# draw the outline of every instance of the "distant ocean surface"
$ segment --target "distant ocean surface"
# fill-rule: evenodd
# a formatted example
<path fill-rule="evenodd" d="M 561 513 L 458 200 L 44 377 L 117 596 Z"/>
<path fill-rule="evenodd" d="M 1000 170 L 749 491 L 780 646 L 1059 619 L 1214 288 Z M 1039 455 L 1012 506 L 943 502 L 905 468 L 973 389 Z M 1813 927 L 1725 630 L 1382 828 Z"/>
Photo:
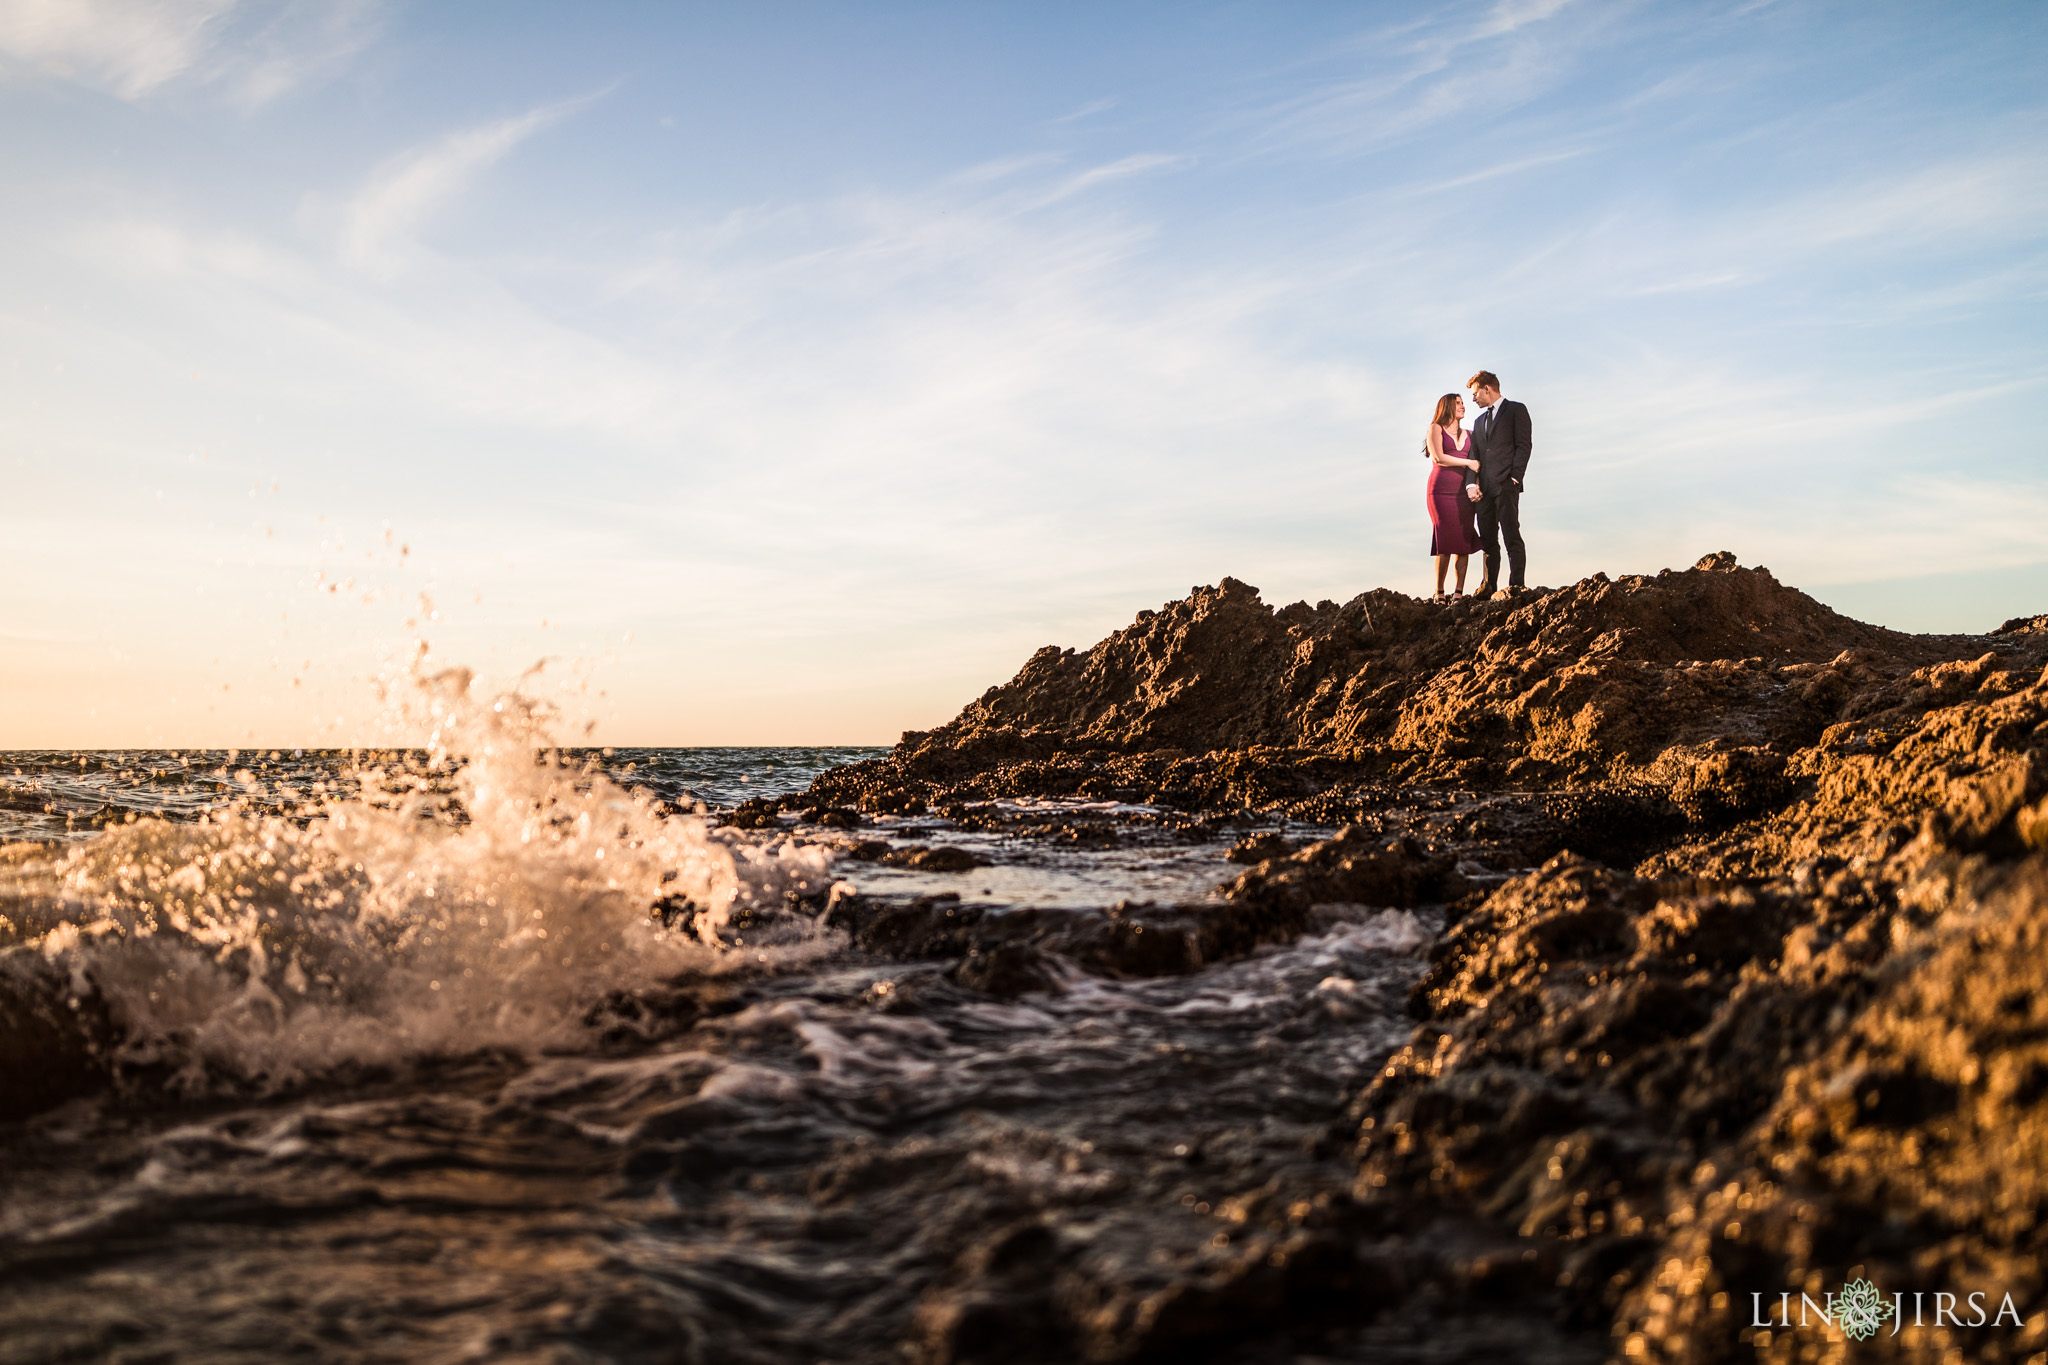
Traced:
<path fill-rule="evenodd" d="M 82 839 L 107 826 L 145 816 L 181 821 L 236 808 L 300 815 L 316 813 L 327 800 L 355 797 L 364 765 L 386 768 L 425 765 L 420 751 L 264 749 L 228 750 L 138 750 L 0 751 L 0 841 Z M 885 755 L 886 747 L 835 746 L 561 749 L 576 764 L 593 763 L 626 788 L 644 790 L 676 807 L 729 808 L 749 798 L 800 790 L 826 769 Z"/>

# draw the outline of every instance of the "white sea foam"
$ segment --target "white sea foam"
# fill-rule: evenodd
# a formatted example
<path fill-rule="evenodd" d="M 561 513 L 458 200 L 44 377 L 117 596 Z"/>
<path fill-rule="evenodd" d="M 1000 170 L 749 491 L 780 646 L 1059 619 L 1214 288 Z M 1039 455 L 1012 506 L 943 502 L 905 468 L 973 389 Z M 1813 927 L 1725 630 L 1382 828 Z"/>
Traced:
<path fill-rule="evenodd" d="M 104 1004 L 119 1065 L 167 1067 L 173 1084 L 198 1089 L 219 1080 L 276 1085 L 333 1067 L 494 1048 L 528 1050 L 574 1041 L 591 1006 L 607 994 L 687 973 L 726 971 L 738 957 L 716 944 L 731 915 L 826 889 L 830 850 L 710 828 L 696 816 L 667 814 L 598 773 L 564 762 L 547 747 L 548 712 L 517 694 L 475 701 L 466 671 L 421 678 L 411 698 L 427 733 L 432 782 L 404 772 L 365 772 L 361 798 L 333 802 L 309 824 L 250 812 L 195 825 L 150 820 L 113 828 L 52 861 L 16 867 L 5 901 L 16 934 L 68 975 L 72 992 Z M 747 964 L 810 955 L 818 945 L 745 949 Z M 650 907 L 686 904 L 686 922 L 664 925 Z M 451 799 L 468 818 L 446 818 Z"/>

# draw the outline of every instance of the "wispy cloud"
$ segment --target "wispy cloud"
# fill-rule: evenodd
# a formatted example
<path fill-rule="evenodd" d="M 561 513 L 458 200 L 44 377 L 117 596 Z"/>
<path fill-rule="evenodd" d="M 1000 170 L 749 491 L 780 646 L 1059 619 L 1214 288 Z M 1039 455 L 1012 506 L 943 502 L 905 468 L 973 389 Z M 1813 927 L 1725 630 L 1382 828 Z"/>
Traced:
<path fill-rule="evenodd" d="M 1509 34 L 1551 18 L 1568 5 L 1572 0 L 1500 0 L 1472 32 L 1471 41 L 1477 41 Z"/>
<path fill-rule="evenodd" d="M 125 98 L 138 98 L 189 72 L 209 51 L 222 20 L 234 9 L 238 0 L 168 0 L 164 3 L 124 3 L 120 0 L 11 0 L 0 8 L 0 52 L 58 74 L 103 85 Z"/>
<path fill-rule="evenodd" d="M 1040 205 L 1051 204 L 1113 181 L 1125 179 L 1163 168 L 1188 165 L 1193 159 L 1184 155 L 1146 153 L 1130 155 L 1082 172 L 1053 187 L 1034 202 Z"/>
<path fill-rule="evenodd" d="M 1108 111 L 1116 106 L 1115 99 L 1103 98 L 1090 101 L 1068 113 L 1051 120 L 1055 125 L 1074 123 Z"/>
<path fill-rule="evenodd" d="M 1058 152 L 1038 151 L 1004 156 L 973 165 L 955 174 L 952 178 L 955 183 L 966 185 L 991 182 L 1008 179 L 1020 173 L 1060 164 L 1065 158 Z"/>
<path fill-rule="evenodd" d="M 1466 174 L 1416 187 L 1403 193 L 1419 196 L 1434 194 L 1462 188 L 1573 160 L 1588 154 L 1589 148 L 1573 147 L 1553 150 L 1494 163 Z"/>
<path fill-rule="evenodd" d="M 1943 305 L 1943 300 L 1985 301 L 1987 280 L 2003 280 L 2002 288 L 2038 288 L 2041 269 L 1976 262 L 1966 288 L 1926 277 L 1938 264 L 2036 243 L 2048 214 L 2048 156 L 2023 140 L 2002 151 L 1957 157 L 1934 151 L 1896 160 L 1879 170 L 1814 176 L 1786 185 L 1762 177 L 1736 197 L 1673 196 L 1666 190 L 1653 201 L 1619 189 L 1596 216 L 1586 214 L 1558 227 L 1547 244 L 1593 289 L 1606 296 L 1649 298 L 1797 281 L 1802 285 L 1880 266 L 1888 286 L 1881 298 L 1860 306 L 1838 297 L 1824 316 L 1845 322 L 1879 306 L 1892 316 Z M 1513 290 L 1547 292 L 1551 283 L 1524 263 L 1507 281 Z"/>
<path fill-rule="evenodd" d="M 376 38 L 382 22 L 383 0 L 287 0 L 267 11 L 251 10 L 252 22 L 239 44 L 220 56 L 209 77 L 226 91 L 233 102 L 248 108 L 262 105 L 336 73 Z"/>
<path fill-rule="evenodd" d="M 391 274 L 401 263 L 424 221 L 461 191 L 478 173 L 497 162 L 530 137 L 600 97 L 599 93 L 543 105 L 522 114 L 455 131 L 427 145 L 397 155 L 381 165 L 342 210 L 340 253 L 350 265 L 373 274 Z"/>
<path fill-rule="evenodd" d="M 0 57 L 105 90 L 127 101 L 142 99 L 178 86 L 208 86 L 220 90 L 231 102 L 245 106 L 262 105 L 340 65 L 368 44 L 376 31 L 379 7 L 375 0 L 5 0 L 0 5 Z"/>
<path fill-rule="evenodd" d="M 1598 61 L 1611 21 L 1587 10 L 1554 24 L 1571 0 L 1501 0 L 1493 6 L 1441 5 L 1421 17 L 1360 31 L 1324 54 L 1319 62 L 1270 74 L 1263 84 L 1270 94 L 1249 97 L 1234 120 L 1264 152 L 1290 146 L 1325 155 L 1356 156 L 1455 126 L 1474 136 L 1486 123 L 1565 86 L 1576 74 Z M 1456 156 L 1464 149 L 1447 144 L 1445 153 Z"/>
<path fill-rule="evenodd" d="M 1814 582 L 1841 582 L 1879 580 L 1915 574 L 1936 574 L 1962 567 L 1957 555 L 1959 528 L 1966 528 L 1971 552 L 1967 563 L 1977 567 L 2025 565 L 2048 559 L 2048 481 L 2014 473 L 1992 480 L 1911 476 L 1891 481 L 1887 496 L 1874 512 L 1869 533 L 1830 549 L 1825 561 L 1812 565 Z"/>
<path fill-rule="evenodd" d="M 1809 193 L 1787 203 L 1762 231 L 1776 231 L 1809 250 L 1859 242 L 1880 242 L 1890 249 L 2015 237 L 2037 238 L 2048 219 L 2048 152 L 2043 152 L 2038 122 L 2030 137 L 2005 152 L 1899 167 L 1857 183 Z"/>

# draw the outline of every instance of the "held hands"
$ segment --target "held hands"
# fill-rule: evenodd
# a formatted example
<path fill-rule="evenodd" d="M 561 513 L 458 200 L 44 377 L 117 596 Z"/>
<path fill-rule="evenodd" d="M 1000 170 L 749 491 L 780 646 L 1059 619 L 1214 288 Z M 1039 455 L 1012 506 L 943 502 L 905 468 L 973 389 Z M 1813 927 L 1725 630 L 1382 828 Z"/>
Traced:
<path fill-rule="evenodd" d="M 1481 500 L 1483 495 L 1481 489 L 1476 485 L 1468 485 L 1466 489 L 1467 494 L 1470 500 L 1476 503 Z"/>

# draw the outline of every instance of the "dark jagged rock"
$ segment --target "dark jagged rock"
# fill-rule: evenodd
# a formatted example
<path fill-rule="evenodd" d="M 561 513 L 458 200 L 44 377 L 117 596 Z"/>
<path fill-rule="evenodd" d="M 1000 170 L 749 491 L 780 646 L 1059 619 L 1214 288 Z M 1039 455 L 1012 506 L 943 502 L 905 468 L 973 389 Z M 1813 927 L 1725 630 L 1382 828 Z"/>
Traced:
<path fill-rule="evenodd" d="M 961 848 L 944 845 L 927 849 L 896 850 L 884 856 L 883 861 L 904 866 L 919 871 L 945 873 L 960 872 L 990 865 L 990 859 Z"/>
<path fill-rule="evenodd" d="M 719 822 L 724 825 L 742 829 L 772 829 L 779 826 L 779 804 L 770 798 L 753 798 L 740 804 L 732 810 L 720 813 Z"/>
<path fill-rule="evenodd" d="M 894 959 L 983 958 L 957 979 L 974 986 L 978 976 L 1000 965 L 1054 955 L 1096 972 L 1125 978 L 1183 974 L 1209 963 L 1240 957 L 1262 944 L 1295 939 L 1309 925 L 1312 902 L 1287 885 L 1271 895 L 1258 891 L 1224 902 L 1169 906 L 1122 903 L 1100 910 L 1034 908 L 993 912 L 983 906 L 963 904 L 957 895 L 922 896 L 906 904 L 857 896 L 834 903 L 825 922 L 846 932 L 856 948 Z M 1000 956 L 1017 945 L 1030 950 L 1024 955 Z"/>
<path fill-rule="evenodd" d="M 98 994 L 81 992 L 38 951 L 16 948 L 0 952 L 0 1123 L 12 1121 L 105 1087 L 113 1076 L 108 1054 L 114 1032 Z"/>
<path fill-rule="evenodd" d="M 1010 999 L 1031 992 L 1058 992 L 1061 988 L 1061 974 L 1052 955 L 1030 942 L 999 942 L 989 946 L 972 948 L 950 974 L 960 984 L 999 998 Z"/>
<path fill-rule="evenodd" d="M 1254 901 L 1290 912 L 1305 912 L 1317 903 L 1350 903 L 1402 908 L 1426 901 L 1442 902 L 1470 889 L 1455 872 L 1450 854 L 1428 851 L 1411 838 L 1382 839 L 1363 827 L 1349 825 L 1333 838 L 1258 864 L 1222 889 L 1233 900 Z"/>
<path fill-rule="evenodd" d="M 1285 857 L 1295 852 L 1298 846 L 1276 832 L 1266 832 L 1245 837 L 1225 855 L 1227 860 L 1236 863 L 1261 863 L 1271 859 Z"/>

